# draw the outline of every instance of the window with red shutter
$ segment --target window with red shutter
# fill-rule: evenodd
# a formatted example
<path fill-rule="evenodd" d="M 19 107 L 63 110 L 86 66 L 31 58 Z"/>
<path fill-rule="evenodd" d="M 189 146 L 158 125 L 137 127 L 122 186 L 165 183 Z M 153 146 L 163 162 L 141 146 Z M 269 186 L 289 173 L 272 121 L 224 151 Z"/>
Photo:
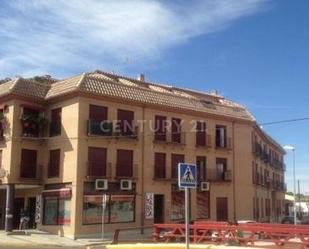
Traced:
<path fill-rule="evenodd" d="M 125 110 L 118 109 L 117 115 L 118 117 L 118 122 L 120 135 L 125 136 L 130 136 L 134 134 L 135 133 L 135 129 L 133 125 L 134 117 L 134 113 L 133 111 Z"/>
<path fill-rule="evenodd" d="M 107 155 L 107 150 L 106 148 L 90 147 L 88 149 L 88 176 L 97 177 L 105 177 L 106 175 Z"/>
<path fill-rule="evenodd" d="M 117 150 L 117 156 L 116 175 L 118 177 L 133 177 L 133 151 L 131 150 Z"/>
<path fill-rule="evenodd" d="M 197 174 L 197 179 L 200 180 L 206 180 L 206 157 L 204 156 L 197 156 L 196 158 Z"/>
<path fill-rule="evenodd" d="M 89 119 L 93 121 L 99 121 L 97 122 L 106 121 L 108 117 L 108 108 L 104 106 L 93 105 L 89 105 Z"/>
<path fill-rule="evenodd" d="M 37 151 L 35 150 L 22 149 L 21 154 L 21 160 L 20 177 L 23 178 L 36 178 L 37 176 Z"/>
<path fill-rule="evenodd" d="M 155 118 L 155 140 L 158 141 L 166 141 L 166 118 L 167 117 L 163 116 L 156 115 Z"/>
<path fill-rule="evenodd" d="M 166 154 L 164 153 L 155 153 L 154 164 L 154 178 L 165 178 L 166 176 Z"/>
<path fill-rule="evenodd" d="M 108 121 L 108 108 L 104 106 L 93 105 L 89 105 L 89 111 L 88 130 L 88 134 L 91 135 L 95 135 L 108 136 L 112 135 L 113 131 L 113 126 L 112 122 Z"/>
<path fill-rule="evenodd" d="M 59 177 L 60 169 L 60 149 L 55 149 L 57 150 L 50 150 L 49 160 L 48 169 L 48 178 L 57 177 Z"/>
<path fill-rule="evenodd" d="M 183 163 L 184 162 L 184 158 L 185 158 L 183 154 L 172 154 L 171 156 L 171 160 L 172 168 L 171 166 L 172 171 L 171 174 L 172 178 L 177 178 L 178 176 L 178 165 L 179 163 Z"/>
<path fill-rule="evenodd" d="M 50 132 L 50 136 L 54 136 L 61 135 L 61 108 L 56 108 L 58 109 L 54 109 L 51 111 L 51 115 Z"/>
<path fill-rule="evenodd" d="M 172 142 L 177 143 L 181 143 L 181 119 L 177 118 L 172 118 Z"/>
<path fill-rule="evenodd" d="M 197 121 L 196 126 L 196 145 L 199 146 L 206 146 L 206 124 L 205 122 Z"/>

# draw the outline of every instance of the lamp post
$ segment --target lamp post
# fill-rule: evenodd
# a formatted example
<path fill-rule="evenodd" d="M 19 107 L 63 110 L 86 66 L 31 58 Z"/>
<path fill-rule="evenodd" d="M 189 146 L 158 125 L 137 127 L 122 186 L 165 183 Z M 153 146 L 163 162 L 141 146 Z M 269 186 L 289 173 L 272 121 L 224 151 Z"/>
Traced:
<path fill-rule="evenodd" d="M 293 203 L 294 219 L 294 225 L 296 225 L 296 188 L 295 171 L 295 147 L 290 145 L 287 145 L 283 147 L 286 151 L 292 151 L 293 153 L 293 192 L 294 198 Z"/>

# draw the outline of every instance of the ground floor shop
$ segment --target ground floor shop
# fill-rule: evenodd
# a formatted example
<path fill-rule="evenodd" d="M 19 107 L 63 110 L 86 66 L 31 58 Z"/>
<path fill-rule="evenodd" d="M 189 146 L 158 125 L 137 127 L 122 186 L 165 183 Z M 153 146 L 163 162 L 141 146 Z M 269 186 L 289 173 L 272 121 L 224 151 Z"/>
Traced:
<path fill-rule="evenodd" d="M 102 222 L 104 222 L 104 228 L 106 232 L 112 232 L 116 229 L 121 228 L 147 226 L 157 223 L 183 223 L 185 212 L 184 207 L 185 202 L 184 191 L 180 190 L 176 183 L 167 182 L 160 184 L 146 186 L 142 194 L 136 181 L 130 182 L 129 188 L 123 189 L 120 181 L 109 182 L 103 189 L 97 187 L 95 181 L 84 181 L 83 184 L 65 183 L 30 186 L 12 184 L 0 186 L 0 229 L 18 229 L 20 224 L 22 210 L 27 210 L 28 219 L 27 228 L 34 228 L 72 238 L 98 236 L 102 233 Z M 263 192 L 254 192 L 252 208 L 250 212 L 250 201 L 244 198 L 243 203 L 249 205 L 244 214 L 241 208 L 242 204 L 237 202 L 235 211 L 231 184 L 219 184 L 213 183 L 211 188 L 203 188 L 199 187 L 195 190 L 191 190 L 189 199 L 190 205 L 190 220 L 234 221 L 234 214 L 238 219 L 260 219 L 273 212 L 279 215 L 281 211 L 278 196 L 273 194 L 263 196 Z"/>

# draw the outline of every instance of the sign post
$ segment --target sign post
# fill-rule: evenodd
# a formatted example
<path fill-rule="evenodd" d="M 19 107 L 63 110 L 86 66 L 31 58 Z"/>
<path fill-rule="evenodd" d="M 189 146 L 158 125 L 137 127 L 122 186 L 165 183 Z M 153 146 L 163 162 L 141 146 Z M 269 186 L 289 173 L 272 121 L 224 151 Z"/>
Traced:
<path fill-rule="evenodd" d="M 104 233 L 105 217 L 105 211 L 107 200 L 107 195 L 105 194 L 103 194 L 102 199 L 102 240 L 104 240 Z"/>
<path fill-rule="evenodd" d="M 178 184 L 180 188 L 184 188 L 185 190 L 185 233 L 186 249 L 189 249 L 189 230 L 190 232 L 189 225 L 189 188 L 195 189 L 197 183 L 196 178 L 196 165 L 194 164 L 180 163 L 178 165 Z"/>

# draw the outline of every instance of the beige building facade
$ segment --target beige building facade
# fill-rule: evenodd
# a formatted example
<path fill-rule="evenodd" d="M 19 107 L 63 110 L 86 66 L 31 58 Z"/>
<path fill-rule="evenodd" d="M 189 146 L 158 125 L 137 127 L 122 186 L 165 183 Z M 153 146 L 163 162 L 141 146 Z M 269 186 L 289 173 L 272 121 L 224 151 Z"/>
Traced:
<path fill-rule="evenodd" d="M 284 151 L 280 145 L 259 128 L 253 116 L 242 106 L 217 95 L 147 82 L 142 78 L 137 80 L 100 71 L 95 71 L 59 81 L 46 77 L 27 79 L 20 78 L 0 84 L 1 139 L 0 146 L 1 165 L 0 174 L 0 228 L 8 230 L 18 228 L 21 217 L 29 217 L 28 226 L 72 238 L 93 236 L 101 232 L 103 198 L 105 202 L 105 229 L 110 232 L 117 228 L 148 226 L 154 223 L 182 222 L 184 218 L 184 192 L 177 187 L 177 166 L 179 162 L 197 163 L 198 172 L 198 187 L 190 193 L 190 212 L 192 220 L 217 220 L 222 221 L 255 220 L 269 222 L 278 222 L 284 211 Z"/>

